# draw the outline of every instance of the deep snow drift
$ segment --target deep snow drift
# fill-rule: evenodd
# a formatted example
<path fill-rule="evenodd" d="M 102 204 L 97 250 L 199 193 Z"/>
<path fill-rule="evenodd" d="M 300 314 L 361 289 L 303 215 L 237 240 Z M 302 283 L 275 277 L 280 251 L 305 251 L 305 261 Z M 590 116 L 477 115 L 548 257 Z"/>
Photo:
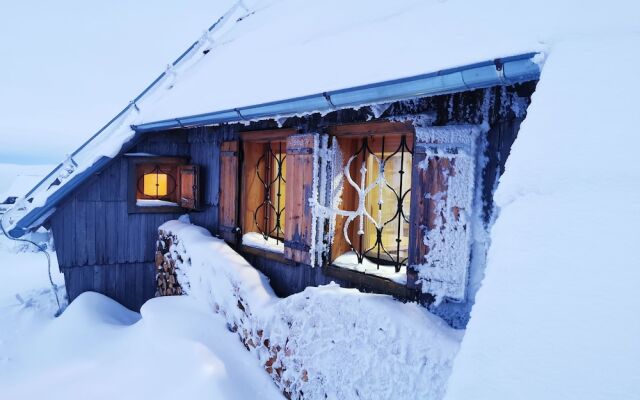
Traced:
<path fill-rule="evenodd" d="M 640 165 L 637 154 L 640 142 L 637 126 L 637 94 L 640 90 L 640 77 L 637 72 L 640 35 L 576 38 L 556 46 L 548 57 L 526 118 L 513 148 L 495 197 L 500 213 L 492 230 L 487 269 L 448 387 L 448 399 L 640 399 L 640 303 L 637 293 L 640 282 L 640 258 L 638 251 L 640 216 Z M 614 61 L 615 75 L 603 74 Z"/>
<path fill-rule="evenodd" d="M 2 400 L 33 399 L 188 399 L 278 399 L 282 397 L 270 378 L 231 332 L 227 330 L 221 317 L 201 308 L 196 302 L 187 297 L 158 298 L 145 303 L 140 315 L 99 294 L 86 293 L 78 297 L 58 319 L 53 318 L 56 308 L 46 274 L 46 263 L 43 255 L 36 253 L 11 253 L 0 251 L 0 274 L 4 277 L 0 289 L 0 383 Z M 62 274 L 54 273 L 55 282 L 62 285 Z"/>

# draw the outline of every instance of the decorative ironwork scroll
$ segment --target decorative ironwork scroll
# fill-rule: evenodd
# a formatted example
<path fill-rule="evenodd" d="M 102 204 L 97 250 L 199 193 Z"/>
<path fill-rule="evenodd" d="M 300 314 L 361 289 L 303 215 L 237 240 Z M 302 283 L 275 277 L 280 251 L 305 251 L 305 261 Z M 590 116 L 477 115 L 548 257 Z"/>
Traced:
<path fill-rule="evenodd" d="M 283 240 L 284 234 L 284 214 L 285 206 L 283 196 L 284 198 L 286 180 L 284 174 L 284 170 L 286 155 L 285 147 L 282 142 L 277 142 L 275 151 L 270 141 L 264 145 L 264 152 L 261 157 L 257 160 L 255 168 L 257 177 L 261 183 L 264 189 L 264 195 L 262 203 L 254 210 L 253 217 L 255 225 L 265 240 L 272 237 L 279 241 Z M 262 211 L 262 221 L 258 221 L 261 209 Z"/>
<path fill-rule="evenodd" d="M 357 256 L 358 262 L 362 263 L 365 257 L 377 264 L 378 268 L 382 265 L 393 265 L 397 273 L 407 261 L 406 251 L 403 251 L 403 240 L 408 243 L 408 237 L 403 234 L 405 224 L 409 224 L 409 210 L 405 210 L 405 202 L 408 198 L 411 189 L 410 185 L 405 185 L 404 174 L 411 171 L 405 170 L 405 162 L 410 159 L 413 152 L 407 143 L 406 136 L 402 135 L 398 146 L 393 150 L 385 154 L 385 137 L 382 137 L 381 150 L 378 154 L 370 148 L 367 138 L 363 139 L 362 145 L 358 149 L 348 160 L 343 170 L 344 176 L 349 185 L 353 187 L 357 195 L 357 207 L 355 211 L 337 213 L 348 216 L 343 228 L 344 238 Z M 388 188 L 393 194 L 395 204 L 391 205 L 393 213 L 390 217 L 383 217 L 384 196 L 382 192 Z M 373 216 L 366 208 L 367 196 L 377 192 L 377 209 Z M 354 246 L 349 236 L 349 228 L 356 218 L 358 247 Z M 351 175 L 351 163 L 361 161 L 359 181 L 357 184 Z M 375 230 L 375 239 L 365 244 L 365 226 L 369 222 Z M 395 237 L 395 246 L 385 245 L 383 238 L 390 230 Z M 398 164 L 397 170 L 393 171 L 386 169 L 391 164 Z M 376 177 L 367 183 L 368 172 Z M 395 175 L 397 183 L 390 181 Z"/>

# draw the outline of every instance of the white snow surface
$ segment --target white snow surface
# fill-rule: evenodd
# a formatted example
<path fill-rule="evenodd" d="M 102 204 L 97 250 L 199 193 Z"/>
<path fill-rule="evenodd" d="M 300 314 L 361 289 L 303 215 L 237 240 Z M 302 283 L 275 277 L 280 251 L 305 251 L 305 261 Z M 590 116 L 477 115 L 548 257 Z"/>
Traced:
<path fill-rule="evenodd" d="M 165 206 L 174 207 L 178 207 L 178 204 L 175 202 L 157 199 L 137 199 L 136 202 L 136 206 L 141 207 L 160 207 Z"/>
<path fill-rule="evenodd" d="M 255 12 L 219 38 L 211 53 L 205 56 L 189 71 L 176 77 L 176 84 L 149 110 L 141 115 L 139 122 L 148 122 L 233 108 L 410 76 L 502 57 L 536 51 L 548 51 L 554 42 L 568 35 L 582 35 L 605 31 L 621 31 L 637 25 L 637 14 L 611 11 L 616 8 L 624 8 L 629 2 L 620 0 L 611 2 L 569 0 L 558 3 L 547 0 L 534 3 L 522 1 L 490 0 L 475 5 L 461 0 L 405 0 L 385 1 L 355 0 L 350 1 L 330 0 L 318 2 L 294 0 L 247 0 L 246 5 Z M 287 55 L 295 55 L 296 60 L 313 60 L 313 62 L 292 62 Z"/>
<path fill-rule="evenodd" d="M 170 248 L 176 262 L 178 279 L 185 293 L 207 309 L 225 316 L 228 326 L 235 326 L 255 343 L 268 339 L 272 346 L 281 345 L 276 367 L 283 366 L 282 380 L 289 381 L 294 393 L 303 392 L 308 399 L 375 399 L 379 398 L 410 399 L 418 398 L 437 399 L 442 397 L 453 359 L 457 351 L 463 332 L 451 328 L 442 320 L 415 303 L 404 304 L 384 295 L 365 294 L 353 289 L 344 289 L 335 284 L 308 288 L 302 292 L 282 299 L 276 297 L 264 275 L 250 265 L 221 239 L 213 238 L 205 229 L 179 221 L 170 221 L 162 225 L 159 229 L 177 237 Z M 266 362 L 273 354 L 261 346 L 251 349 L 262 364 Z M 301 379 L 302 371 L 306 371 L 307 380 Z"/>
<path fill-rule="evenodd" d="M 331 264 L 342 268 L 354 270 L 373 275 L 382 277 L 403 285 L 407 283 L 407 275 L 406 266 L 402 266 L 399 272 L 396 273 L 395 266 L 387 265 L 381 265 L 378 267 L 377 263 L 372 262 L 365 257 L 362 263 L 358 263 L 357 254 L 353 251 L 348 251 L 336 258 Z"/>
<path fill-rule="evenodd" d="M 89 292 L 80 295 L 59 318 L 53 318 L 56 307 L 47 277 L 45 256 L 37 253 L 12 253 L 0 250 L 0 273 L 4 277 L 0 289 L 0 376 L 1 398 L 6 400 L 33 399 L 196 399 L 282 399 L 281 395 L 269 377 L 233 334 L 227 330 L 221 317 L 205 309 L 190 297 L 168 297 L 152 299 L 143 306 L 140 314 L 128 310 L 114 301 L 100 294 Z M 54 281 L 62 286 L 62 274 L 58 273 L 53 252 Z"/>
<path fill-rule="evenodd" d="M 284 253 L 284 242 L 281 240 L 277 240 L 273 238 L 269 237 L 266 240 L 263 235 L 257 232 L 247 232 L 242 237 L 242 244 L 247 246 L 264 250 L 272 252 L 280 253 Z"/>
<path fill-rule="evenodd" d="M 448 387 L 448 399 L 640 399 L 640 302 L 637 293 L 640 282 L 640 257 L 638 253 L 638 227 L 640 223 L 640 163 L 636 162 L 640 139 L 637 127 L 636 94 L 640 90 L 639 61 L 640 35 L 577 36 L 556 45 L 548 58 L 526 119 L 523 123 L 495 196 L 500 211 L 492 231 L 486 271 Z M 603 74 L 614 63 L 615 74 Z"/>

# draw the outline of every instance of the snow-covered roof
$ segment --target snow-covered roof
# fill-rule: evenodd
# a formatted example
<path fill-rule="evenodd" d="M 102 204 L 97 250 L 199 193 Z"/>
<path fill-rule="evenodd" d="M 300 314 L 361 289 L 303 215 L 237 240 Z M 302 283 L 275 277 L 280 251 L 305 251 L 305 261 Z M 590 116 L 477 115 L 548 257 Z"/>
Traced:
<path fill-rule="evenodd" d="M 442 31 L 451 30 L 453 25 L 442 21 L 425 23 L 436 12 L 446 19 L 451 10 L 441 4 L 407 0 L 373 3 L 361 0 L 345 3 L 335 0 L 324 2 L 303 2 L 291 0 L 255 0 L 236 3 L 154 82 L 119 114 L 40 183 L 2 221 L 16 236 L 42 223 L 60 200 L 95 171 L 103 167 L 136 135 L 133 126 L 230 109 L 234 119 L 240 114 L 232 111 L 248 105 L 294 98 L 283 110 L 292 114 L 319 110 L 313 99 L 302 106 L 296 97 L 314 95 L 327 108 L 323 93 L 339 94 L 346 88 L 394 80 L 399 88 L 415 76 L 424 78 L 418 91 L 402 91 L 386 98 L 413 97 L 417 94 L 429 95 L 495 84 L 484 80 L 486 76 L 509 83 L 538 77 L 539 68 L 532 74 L 517 63 L 524 61 L 531 66 L 531 52 L 546 48 L 535 40 L 506 40 L 497 31 L 483 37 L 493 46 L 468 48 L 465 44 L 478 35 L 470 29 L 455 29 L 451 36 L 442 41 Z M 526 55 L 516 59 L 501 72 L 492 64 L 494 59 L 522 54 Z M 385 97 L 367 95 L 349 103 L 349 91 L 343 104 L 362 104 L 362 99 L 370 98 L 372 103 Z M 460 66 L 469 66 L 473 69 L 464 77 L 460 72 Z M 212 119 L 203 123 L 225 122 L 233 119 Z M 477 81 L 471 87 L 465 83 L 469 79 Z M 259 116 L 274 115 L 258 112 Z M 385 86 L 380 92 L 389 92 Z M 541 62 L 539 56 L 532 61 Z"/>
<path fill-rule="evenodd" d="M 631 29 L 635 22 L 634 13 L 610 13 L 615 4 L 588 4 L 575 0 L 557 4 L 550 1 L 517 4 L 504 0 L 491 0 L 479 6 L 459 1 L 400 0 L 396 1 L 330 0 L 319 2 L 292 0 L 245 0 L 235 4 L 154 82 L 119 114 L 40 183 L 2 221 L 17 236 L 45 221 L 43 217 L 69 192 L 118 153 L 136 135 L 131 126 L 153 126 L 154 122 L 227 110 L 236 117 L 234 110 L 250 105 L 336 91 L 357 86 L 439 72 L 510 56 L 534 52 L 549 53 L 555 43 L 567 37 L 584 37 L 598 31 Z M 297 102 L 292 102 L 287 110 L 297 113 Z M 203 123 L 225 122 L 230 120 L 214 118 Z M 534 61 L 542 63 L 544 57 L 539 55 Z M 446 92 L 446 82 L 443 78 L 442 90 Z M 433 96 L 439 91 L 426 91 Z"/>

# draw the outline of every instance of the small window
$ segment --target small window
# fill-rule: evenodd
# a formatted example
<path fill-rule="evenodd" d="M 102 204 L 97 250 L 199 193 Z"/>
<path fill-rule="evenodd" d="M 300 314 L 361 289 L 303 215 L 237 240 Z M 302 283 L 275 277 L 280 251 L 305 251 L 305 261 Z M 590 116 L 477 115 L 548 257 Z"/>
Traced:
<path fill-rule="evenodd" d="M 146 163 L 136 165 L 137 184 L 136 182 L 136 206 L 141 207 L 168 206 L 178 206 L 178 192 L 177 179 L 178 175 L 177 164 L 162 164 Z"/>
<path fill-rule="evenodd" d="M 186 165 L 186 160 L 181 158 L 163 157 L 137 157 L 131 159 L 130 170 L 131 177 L 129 203 L 129 212 L 178 212 L 181 208 L 192 209 L 197 209 L 198 204 L 198 167 L 193 165 Z"/>

